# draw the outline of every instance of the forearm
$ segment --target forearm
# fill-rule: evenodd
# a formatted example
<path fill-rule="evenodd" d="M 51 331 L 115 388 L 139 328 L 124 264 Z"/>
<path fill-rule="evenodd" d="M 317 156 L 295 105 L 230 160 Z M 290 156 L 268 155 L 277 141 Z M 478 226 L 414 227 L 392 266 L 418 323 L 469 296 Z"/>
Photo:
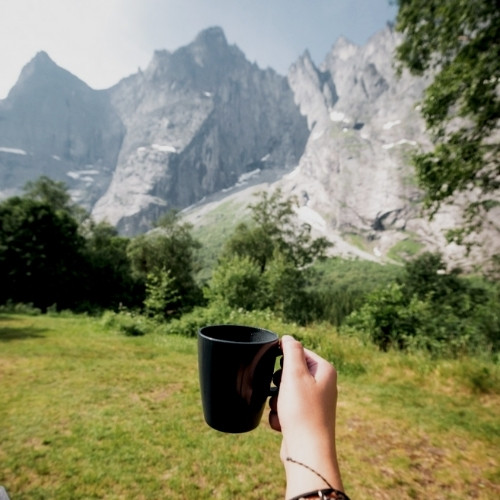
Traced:
<path fill-rule="evenodd" d="M 321 490 L 327 488 L 333 488 L 340 491 L 344 490 L 341 477 L 335 448 L 322 451 L 312 448 L 308 450 L 304 449 L 302 453 L 297 453 L 284 457 L 284 463 L 287 487 L 286 490 L 286 498 L 293 498 L 304 493 L 315 490 Z"/>
<path fill-rule="evenodd" d="M 337 396 L 337 373 L 331 364 L 313 352 L 306 349 L 292 337 L 284 336 L 281 343 L 283 352 L 283 365 L 280 381 L 279 395 L 271 399 L 270 423 L 273 428 L 282 432 L 283 438 L 280 456 L 284 465 L 287 485 L 285 498 L 289 500 L 303 497 L 310 498 L 336 498 L 345 500 L 337 456 L 335 441 L 336 408 Z"/>
<path fill-rule="evenodd" d="M 317 442 L 313 442 L 309 439 L 298 445 L 296 441 L 293 447 L 288 448 L 284 446 L 282 452 L 282 458 L 285 470 L 287 484 L 286 493 L 286 498 L 289 499 L 313 490 L 320 490 L 328 488 L 333 488 L 343 492 L 343 486 L 340 473 L 334 440 L 327 439 Z"/>

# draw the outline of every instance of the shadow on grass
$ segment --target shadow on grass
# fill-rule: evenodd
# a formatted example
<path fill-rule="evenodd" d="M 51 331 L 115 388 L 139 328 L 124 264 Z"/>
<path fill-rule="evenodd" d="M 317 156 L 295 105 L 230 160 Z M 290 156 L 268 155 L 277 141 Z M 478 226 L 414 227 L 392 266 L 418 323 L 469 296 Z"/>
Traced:
<path fill-rule="evenodd" d="M 46 336 L 41 333 L 45 331 L 45 329 L 27 326 L 16 327 L 7 326 L 3 327 L 0 327 L 0 342 L 5 342 L 19 340 L 38 338 L 43 338 Z"/>

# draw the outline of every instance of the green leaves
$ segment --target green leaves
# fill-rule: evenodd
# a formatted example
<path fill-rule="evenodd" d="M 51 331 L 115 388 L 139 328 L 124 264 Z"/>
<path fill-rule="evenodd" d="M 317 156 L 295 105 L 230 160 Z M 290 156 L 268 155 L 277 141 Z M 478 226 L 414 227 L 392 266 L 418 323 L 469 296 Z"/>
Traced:
<path fill-rule="evenodd" d="M 297 203 L 295 198 L 284 199 L 282 192 L 278 189 L 270 195 L 266 192 L 261 192 L 259 201 L 251 206 L 253 225 L 243 224 L 239 225 L 234 234 L 226 244 L 225 254 L 247 255 L 256 261 L 264 272 L 267 264 L 273 257 L 276 251 L 285 256 L 298 268 L 302 268 L 313 262 L 317 258 L 323 257 L 331 244 L 327 239 L 322 237 L 314 239 L 311 234 L 311 227 L 305 223 L 300 224 L 293 207 Z"/>
<path fill-rule="evenodd" d="M 74 281 L 78 271 L 82 266 L 83 258 L 81 250 L 84 240 L 79 236 L 77 222 L 65 211 L 58 211 L 44 201 L 15 197 L 7 200 L 0 204 L 0 281 L 2 285 L 0 293 L 0 303 L 9 299 L 15 302 L 33 303 L 37 307 L 46 308 L 56 303 L 61 307 L 72 307 L 82 292 Z"/>
<path fill-rule="evenodd" d="M 148 273 L 146 280 L 146 296 L 144 302 L 146 313 L 150 316 L 160 319 L 165 319 L 172 311 L 169 310 L 169 306 L 178 302 L 181 297 L 178 292 L 178 288 L 170 270 L 164 268 L 154 273 Z"/>
<path fill-rule="evenodd" d="M 316 259 L 323 256 L 330 244 L 325 238 L 314 239 L 311 234 L 311 227 L 306 224 L 300 224 L 294 210 L 295 198 L 283 199 L 282 192 L 278 190 L 270 194 L 266 192 L 260 193 L 260 200 L 255 204 L 250 206 L 253 224 L 240 224 L 226 244 L 218 265 L 214 271 L 206 295 L 209 300 L 221 302 L 231 307 L 240 308 L 248 311 L 268 308 L 287 320 L 303 323 L 307 321 L 311 313 L 307 294 L 305 290 L 309 271 L 306 267 Z"/>
<path fill-rule="evenodd" d="M 164 311 L 165 317 L 179 312 L 184 308 L 189 308 L 201 298 L 201 292 L 194 279 L 195 261 L 195 251 L 201 245 L 191 235 L 191 226 L 186 223 L 180 223 L 176 213 L 171 213 L 161 219 L 157 228 L 148 234 L 140 235 L 130 241 L 127 251 L 134 275 L 146 282 L 147 290 L 146 307 L 157 314 L 160 309 Z M 162 296 L 164 301 L 163 307 L 159 304 Z"/>
<path fill-rule="evenodd" d="M 209 287 L 205 291 L 205 295 L 210 301 L 224 304 L 232 308 L 237 309 L 241 308 L 248 311 L 262 308 L 264 303 L 265 291 L 260 268 L 256 261 L 247 256 L 234 255 L 223 258 L 213 272 Z"/>
<path fill-rule="evenodd" d="M 425 253 L 406 264 L 404 274 L 398 281 L 373 291 L 362 306 L 348 317 L 347 325 L 364 331 L 379 348 L 385 351 L 391 348 L 406 350 L 418 349 L 427 351 L 434 356 L 453 357 L 480 352 L 487 353 L 497 353 L 499 347 L 498 332 L 500 317 L 496 311 L 500 310 L 498 287 L 491 286 L 485 282 L 480 285 L 460 276 L 460 270 L 446 271 L 442 258 L 439 254 Z"/>
<path fill-rule="evenodd" d="M 500 157 L 498 130 L 500 115 L 500 11 L 497 2 L 489 0 L 399 0 L 399 10 L 396 29 L 403 33 L 404 38 L 397 50 L 397 57 L 400 73 L 405 66 L 413 73 L 421 75 L 428 72 L 434 79 L 426 90 L 422 104 L 422 113 L 435 144 L 434 150 L 415 155 L 414 160 L 420 185 L 424 189 L 426 205 L 436 211 L 441 203 L 451 201 L 460 193 L 467 193 L 474 188 L 478 189 L 470 203 L 476 203 L 476 211 L 466 211 L 462 227 L 467 234 L 480 228 L 485 215 L 492 206 L 490 202 L 499 197 Z"/>

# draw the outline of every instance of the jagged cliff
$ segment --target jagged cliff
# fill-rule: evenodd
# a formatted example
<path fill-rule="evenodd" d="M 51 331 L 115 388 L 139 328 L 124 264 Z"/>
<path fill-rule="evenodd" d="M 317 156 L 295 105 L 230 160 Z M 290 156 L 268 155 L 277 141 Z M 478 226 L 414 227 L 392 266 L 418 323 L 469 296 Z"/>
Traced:
<path fill-rule="evenodd" d="M 150 65 L 145 71 L 121 82 L 109 91 L 111 101 L 124 121 L 127 130 L 112 181 L 107 192 L 94 207 L 93 214 L 99 218 L 107 218 L 127 233 L 145 230 L 167 208 L 185 208 L 206 196 L 235 184 L 241 176 L 257 169 L 267 169 L 277 165 L 295 165 L 302 154 L 308 134 L 305 120 L 294 103 L 293 94 L 285 78 L 276 74 L 273 70 L 262 70 L 247 61 L 243 53 L 236 46 L 229 46 L 221 29 L 211 28 L 201 33 L 191 44 L 172 53 L 165 51 L 156 52 Z"/>
<path fill-rule="evenodd" d="M 360 245 L 365 251 L 365 257 L 383 257 L 395 249 L 416 251 L 420 248 L 442 251 L 449 260 L 461 265 L 474 259 L 479 261 L 500 250 L 497 232 L 487 230 L 476 238 L 488 243 L 467 257 L 464 250 L 446 242 L 443 231 L 460 223 L 459 199 L 453 206 L 443 206 L 431 223 L 422 215 L 421 195 L 409 157 L 415 150 L 429 148 L 431 144 L 419 111 L 418 103 L 429 81 L 425 78 L 417 78 L 405 72 L 397 76 L 394 65 L 394 52 L 400 36 L 388 27 L 370 39 L 365 46 L 359 47 L 342 38 L 337 41 L 321 65 L 316 67 L 307 52 L 289 69 L 289 81 L 301 111 L 306 114 L 311 133 L 304 153 L 297 168 L 280 182 L 282 190 L 299 196 L 302 216 L 322 232 L 341 242 L 354 240 L 361 243 L 355 254 L 360 255 Z"/>
<path fill-rule="evenodd" d="M 46 53 L 39 53 L 23 70 L 17 83 L 5 100 L 0 101 L 0 198 L 17 193 L 25 183 L 43 174 L 67 183 L 75 200 L 90 210 L 95 218 L 108 220 L 128 236 L 148 230 L 159 215 L 171 208 L 182 209 L 215 197 L 224 198 L 232 186 L 239 186 L 239 198 L 244 202 L 241 185 L 262 182 L 265 189 L 281 188 L 285 193 L 297 195 L 301 204 L 299 214 L 318 231 L 335 241 L 338 253 L 382 260 L 399 246 L 406 251 L 427 248 L 443 251 L 450 259 L 463 257 L 456 247 L 445 243 L 442 230 L 458 222 L 458 212 L 453 206 L 443 207 L 431 223 L 421 215 L 421 197 L 410 162 L 411 152 L 431 145 L 417 106 L 428 81 L 405 74 L 397 78 L 393 65 L 393 54 L 399 38 L 389 26 L 360 47 L 340 37 L 322 63 L 316 66 L 307 51 L 292 65 L 286 78 L 269 69 L 263 70 L 248 61 L 239 48 L 228 44 L 220 27 L 203 30 L 192 43 L 173 52 L 156 51 L 148 68 L 120 81 L 110 89 L 98 92 L 52 62 Z M 489 254 L 499 252 L 498 232 L 487 236 Z"/>
<path fill-rule="evenodd" d="M 299 112 L 286 78 L 269 69 L 262 70 L 248 61 L 236 46 L 229 46 L 221 28 L 208 28 L 190 44 L 174 52 L 157 51 L 147 69 L 123 80 L 108 90 L 98 92 L 54 64 L 45 52 L 38 54 L 25 68 L 18 82 L 6 99 L 0 102 L 0 185 L 4 196 L 14 193 L 27 181 L 43 174 L 68 183 L 75 199 L 91 211 L 97 219 L 106 219 L 126 234 L 134 234 L 149 229 L 158 216 L 171 208 L 182 209 L 206 196 L 235 184 L 241 176 L 255 171 L 296 165 L 303 151 L 308 135 L 306 120 Z"/>
<path fill-rule="evenodd" d="M 40 52 L 23 69 L 17 83 L 6 99 L 0 101 L 0 193 L 3 197 L 16 193 L 28 181 L 46 175 L 56 180 L 61 180 L 68 184 L 76 201 L 90 209 L 104 192 L 108 185 L 117 160 L 125 130 L 123 124 L 104 93 L 92 89 L 83 82 L 54 63 L 45 52 Z"/>
<path fill-rule="evenodd" d="M 335 43 L 322 65 L 316 69 L 307 52 L 290 68 L 289 80 L 300 108 L 307 116 L 311 133 L 303 156 L 297 169 L 283 180 L 284 189 L 300 196 L 304 205 L 316 211 L 323 217 L 326 226 L 344 233 L 352 232 L 376 239 L 377 233 L 389 229 L 408 229 L 409 222 L 416 217 L 420 193 L 415 183 L 413 171 L 409 164 L 409 155 L 414 148 L 428 143 L 423 122 L 415 108 L 425 86 L 425 81 L 404 74 L 401 78 L 397 77 L 391 63 L 397 37 L 389 28 L 374 36 L 365 47 L 358 47 L 342 38 Z"/>

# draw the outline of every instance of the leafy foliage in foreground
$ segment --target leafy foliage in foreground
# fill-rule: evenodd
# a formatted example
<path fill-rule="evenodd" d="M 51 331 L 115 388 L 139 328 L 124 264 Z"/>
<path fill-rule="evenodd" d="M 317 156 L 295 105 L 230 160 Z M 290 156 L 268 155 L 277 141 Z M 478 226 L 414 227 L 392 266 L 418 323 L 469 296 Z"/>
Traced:
<path fill-rule="evenodd" d="M 160 319 L 165 319 L 172 315 L 179 314 L 201 301 L 201 291 L 195 281 L 194 276 L 194 253 L 200 245 L 191 235 L 191 225 L 180 221 L 176 212 L 174 211 L 166 214 L 158 223 L 156 229 L 146 234 L 139 235 L 131 240 L 127 248 L 127 253 L 130 260 L 133 273 L 138 279 L 145 283 L 145 295 L 144 304 L 147 313 Z"/>
<path fill-rule="evenodd" d="M 252 223 L 240 226 L 229 239 L 203 292 L 195 281 L 197 241 L 191 236 L 189 225 L 180 223 L 175 213 L 169 213 L 152 232 L 132 239 L 122 238 L 107 224 L 95 222 L 69 203 L 67 193 L 56 183 L 43 178 L 23 197 L 15 197 L 0 203 L 0 280 L 0 303 L 8 310 L 25 310 L 17 304 L 29 304 L 31 311 L 53 312 L 64 308 L 76 311 L 115 310 L 105 314 L 105 321 L 127 336 L 139 336 L 156 331 L 193 336 L 202 325 L 218 323 L 250 323 L 260 326 L 275 320 L 280 328 L 285 324 L 307 325 L 323 322 L 348 330 L 373 342 L 382 350 L 395 349 L 429 351 L 433 356 L 454 357 L 469 354 L 497 355 L 500 345 L 500 287 L 484 280 L 463 277 L 458 270 L 446 271 L 440 255 L 423 254 L 402 267 L 324 258 L 327 242 L 311 238 L 309 225 L 298 226 L 293 216 L 293 199 L 284 200 L 280 192 L 261 194 L 260 201 L 251 207 Z"/>
<path fill-rule="evenodd" d="M 190 227 L 179 223 L 174 213 L 165 216 L 156 232 L 132 239 L 119 236 L 116 229 L 104 222 L 97 223 L 81 208 L 71 203 L 66 186 L 42 176 L 38 181 L 27 185 L 25 195 L 11 198 L 0 203 L 0 303 L 28 303 L 45 311 L 50 308 L 84 311 L 111 309 L 117 310 L 121 307 L 145 308 L 148 314 L 163 317 L 184 310 L 203 298 L 193 278 L 194 251 L 200 246 L 190 235 Z"/>
<path fill-rule="evenodd" d="M 338 258 L 331 258 L 315 262 L 313 267 L 314 273 L 307 289 L 312 298 L 311 305 L 312 314 L 316 321 L 325 321 L 337 327 L 344 323 L 346 317 L 362 306 L 371 292 L 376 289 L 387 286 L 401 275 L 403 267 L 394 265 L 382 265 L 374 262 L 359 260 L 349 260 Z"/>
<path fill-rule="evenodd" d="M 0 280 L 2 284 L 0 294 L 0 303 L 10 299 L 15 302 L 33 303 L 40 307 L 45 308 L 57 301 L 63 307 L 70 307 L 82 299 L 81 288 L 72 286 L 78 269 L 82 269 L 83 257 L 81 251 L 84 241 L 78 233 L 78 226 L 72 217 L 65 211 L 58 211 L 46 202 L 17 197 L 5 201 L 0 207 L 1 230 L 0 235 Z"/>
<path fill-rule="evenodd" d="M 500 72 L 500 11 L 498 2 L 490 0 L 398 0 L 397 29 L 403 33 L 404 39 L 397 49 L 398 62 L 417 74 L 435 73 L 433 81 L 426 90 L 422 104 L 422 113 L 435 142 L 434 150 L 416 155 L 414 161 L 421 187 L 425 190 L 427 205 L 435 208 L 458 194 L 467 194 L 473 190 L 480 193 L 479 199 L 471 200 L 467 205 L 463 227 L 455 230 L 450 236 L 461 242 L 468 233 L 484 223 L 486 212 L 499 204 L 498 195 L 500 184 L 500 145 L 498 139 L 500 112 L 499 76 Z"/>

